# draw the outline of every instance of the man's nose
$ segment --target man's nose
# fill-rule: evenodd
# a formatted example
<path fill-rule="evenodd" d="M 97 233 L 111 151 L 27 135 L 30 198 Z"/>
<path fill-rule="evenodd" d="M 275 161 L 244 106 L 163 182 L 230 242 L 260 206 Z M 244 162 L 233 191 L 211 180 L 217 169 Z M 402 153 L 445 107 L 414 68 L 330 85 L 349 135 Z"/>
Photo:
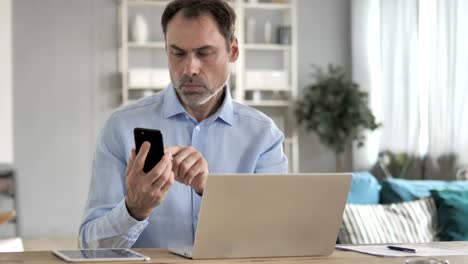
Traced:
<path fill-rule="evenodd" d="M 192 55 L 188 56 L 187 57 L 184 67 L 184 74 L 188 76 L 195 76 L 199 74 L 200 68 L 200 61 L 196 56 Z"/>

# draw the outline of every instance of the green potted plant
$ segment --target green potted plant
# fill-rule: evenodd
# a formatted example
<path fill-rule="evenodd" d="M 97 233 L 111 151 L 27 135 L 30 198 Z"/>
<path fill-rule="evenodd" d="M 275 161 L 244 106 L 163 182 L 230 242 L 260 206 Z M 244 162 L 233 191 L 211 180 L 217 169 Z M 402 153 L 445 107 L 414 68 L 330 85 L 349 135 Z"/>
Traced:
<path fill-rule="evenodd" d="M 313 66 L 316 71 L 312 74 L 316 79 L 315 83 L 305 87 L 303 97 L 297 101 L 295 112 L 299 124 L 304 124 L 307 131 L 312 131 L 317 134 L 321 143 L 332 149 L 336 155 L 336 169 L 339 173 L 344 171 L 344 152 L 347 144 L 353 141 L 357 141 L 357 147 L 363 146 L 365 137 L 363 132 L 367 129 L 374 130 L 378 128 L 381 124 L 376 123 L 375 118 L 368 106 L 368 96 L 366 92 L 359 90 L 359 86 L 354 82 L 346 77 L 346 74 L 341 66 L 329 64 L 326 73 L 321 67 Z"/>
<path fill-rule="evenodd" d="M 378 164 L 384 173 L 386 178 L 407 178 L 409 170 L 413 163 L 417 159 L 416 156 L 405 153 L 394 153 L 390 151 L 384 151 L 379 153 L 378 160 Z"/>

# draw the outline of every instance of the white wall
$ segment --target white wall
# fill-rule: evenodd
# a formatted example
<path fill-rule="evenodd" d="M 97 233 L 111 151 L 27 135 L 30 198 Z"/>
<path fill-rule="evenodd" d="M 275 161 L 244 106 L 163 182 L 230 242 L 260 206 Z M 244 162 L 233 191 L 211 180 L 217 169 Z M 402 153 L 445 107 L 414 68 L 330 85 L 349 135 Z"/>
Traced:
<path fill-rule="evenodd" d="M 117 77 L 117 0 L 77 0 L 73 1 L 53 0 L 13 0 L 13 36 L 14 124 L 14 158 L 18 176 L 19 210 L 19 221 L 21 234 L 26 237 L 45 235 L 52 236 L 77 235 L 88 188 L 95 141 L 104 119 L 117 104 L 120 86 Z M 339 63 L 346 66 L 350 66 L 349 19 L 350 4 L 348 0 L 299 0 L 299 86 L 304 87 L 309 82 L 310 64 L 325 65 L 329 62 Z M 329 172 L 335 170 L 334 154 L 318 143 L 317 137 L 302 132 L 300 141 L 301 171 Z"/>
<path fill-rule="evenodd" d="M 348 74 L 351 72 L 351 64 L 350 5 L 350 0 L 298 0 L 298 9 L 299 59 L 298 63 L 299 75 L 298 81 L 300 89 L 311 83 L 311 64 L 325 66 L 329 63 L 339 64 L 347 68 Z M 302 127 L 300 133 L 300 168 L 302 172 L 335 172 L 335 158 L 334 153 L 320 143 L 317 136 L 306 132 Z M 351 170 L 351 154 L 349 152 L 345 154 L 347 161 L 345 166 L 347 170 Z"/>
<path fill-rule="evenodd" d="M 18 216 L 21 235 L 26 237 L 41 236 L 77 236 L 89 185 L 91 166 L 96 138 L 104 119 L 117 104 L 119 89 L 116 76 L 117 68 L 117 0 L 76 0 L 72 1 L 54 0 L 14 0 L 13 4 L 14 82 L 14 159 L 17 170 L 19 207 Z"/>
<path fill-rule="evenodd" d="M 0 163 L 12 163 L 13 161 L 12 114 L 12 39 L 11 6 L 11 0 L 0 0 L 0 77 L 0 154 Z"/>

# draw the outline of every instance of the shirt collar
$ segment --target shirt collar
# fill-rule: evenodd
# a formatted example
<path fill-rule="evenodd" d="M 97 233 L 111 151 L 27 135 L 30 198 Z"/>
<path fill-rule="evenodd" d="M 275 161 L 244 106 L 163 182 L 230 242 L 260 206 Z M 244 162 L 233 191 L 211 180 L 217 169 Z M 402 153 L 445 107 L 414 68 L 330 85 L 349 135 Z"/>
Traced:
<path fill-rule="evenodd" d="M 186 112 L 184 108 L 178 98 L 172 84 L 169 84 L 169 85 L 165 91 L 163 106 L 163 111 L 165 119 L 166 118 L 172 117 L 176 115 L 181 114 Z"/>
<path fill-rule="evenodd" d="M 171 83 L 167 88 L 165 92 L 164 98 L 163 109 L 164 117 L 169 118 L 183 113 L 188 114 L 182 105 L 179 99 L 176 94 L 175 89 Z M 211 120 L 215 121 L 219 118 L 229 125 L 232 125 L 233 120 L 234 116 L 233 102 L 230 91 L 229 86 L 225 84 L 224 90 L 225 94 L 223 103 L 213 116 L 210 117 L 206 120 Z"/>

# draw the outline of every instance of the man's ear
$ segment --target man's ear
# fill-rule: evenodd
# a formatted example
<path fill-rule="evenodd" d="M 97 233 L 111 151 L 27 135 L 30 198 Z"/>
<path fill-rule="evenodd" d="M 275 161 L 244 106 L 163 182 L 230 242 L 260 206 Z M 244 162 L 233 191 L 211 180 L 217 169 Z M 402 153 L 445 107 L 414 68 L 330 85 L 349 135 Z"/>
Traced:
<path fill-rule="evenodd" d="M 230 62 L 234 62 L 238 59 L 239 53 L 239 46 L 237 38 L 234 38 L 234 39 L 231 44 L 230 49 Z"/>

